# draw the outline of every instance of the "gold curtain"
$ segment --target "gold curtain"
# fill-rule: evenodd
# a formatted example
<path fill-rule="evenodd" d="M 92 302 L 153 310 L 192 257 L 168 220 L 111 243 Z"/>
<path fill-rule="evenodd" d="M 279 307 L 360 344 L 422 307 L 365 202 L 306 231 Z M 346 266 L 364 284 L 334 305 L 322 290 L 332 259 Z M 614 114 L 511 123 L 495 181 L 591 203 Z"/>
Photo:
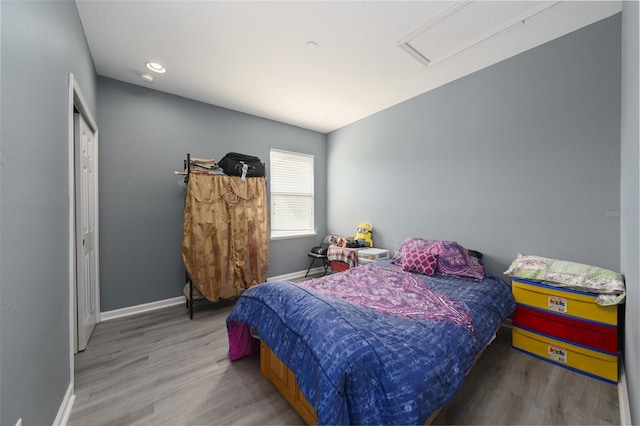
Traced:
<path fill-rule="evenodd" d="M 193 283 L 203 296 L 212 301 L 232 298 L 245 289 L 262 282 L 266 281 L 269 256 L 269 245 L 266 188 L 266 178 L 247 178 L 243 183 L 240 177 L 221 175 L 212 175 L 194 172 L 189 176 L 185 206 L 182 243 L 182 258 L 186 269 Z"/>

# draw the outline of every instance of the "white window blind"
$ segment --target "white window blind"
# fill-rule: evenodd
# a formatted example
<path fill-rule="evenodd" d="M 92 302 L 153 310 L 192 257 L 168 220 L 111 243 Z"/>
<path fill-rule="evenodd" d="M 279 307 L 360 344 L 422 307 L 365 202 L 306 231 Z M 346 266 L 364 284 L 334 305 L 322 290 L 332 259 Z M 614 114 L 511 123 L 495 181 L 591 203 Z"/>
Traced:
<path fill-rule="evenodd" d="M 271 238 L 313 234 L 314 230 L 314 156 L 310 155 L 274 149 L 270 149 L 270 174 L 269 181 L 270 185 L 271 217 Z"/>

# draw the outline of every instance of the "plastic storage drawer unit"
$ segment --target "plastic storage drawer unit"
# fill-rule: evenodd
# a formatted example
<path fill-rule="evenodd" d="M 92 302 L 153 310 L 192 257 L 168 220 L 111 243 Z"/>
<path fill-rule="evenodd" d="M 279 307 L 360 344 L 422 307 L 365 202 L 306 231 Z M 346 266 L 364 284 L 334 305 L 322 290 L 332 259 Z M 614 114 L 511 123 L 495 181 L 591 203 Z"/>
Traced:
<path fill-rule="evenodd" d="M 362 249 L 358 250 L 358 261 L 359 265 L 374 262 L 379 260 L 388 259 L 389 257 L 389 250 L 385 249 L 371 248 L 366 249 Z"/>
<path fill-rule="evenodd" d="M 512 289 L 516 304 L 516 310 L 512 317 L 512 344 L 514 348 L 549 362 L 607 382 L 616 383 L 618 379 L 618 306 L 601 306 L 596 304 L 597 294 L 551 286 L 541 283 L 518 279 L 512 279 Z"/>

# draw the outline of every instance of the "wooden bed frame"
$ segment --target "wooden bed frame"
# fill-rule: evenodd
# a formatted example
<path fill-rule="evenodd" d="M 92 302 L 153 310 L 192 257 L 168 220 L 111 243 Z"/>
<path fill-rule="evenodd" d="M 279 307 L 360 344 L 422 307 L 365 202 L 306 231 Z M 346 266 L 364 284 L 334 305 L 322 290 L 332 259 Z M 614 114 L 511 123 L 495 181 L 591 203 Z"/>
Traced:
<path fill-rule="evenodd" d="M 317 425 L 317 416 L 313 408 L 299 389 L 295 375 L 273 352 L 265 342 L 261 341 L 260 346 L 260 354 L 261 374 L 273 384 L 308 425 Z M 436 410 L 428 419 L 424 425 L 430 425 L 438 414 L 440 410 Z"/>
<path fill-rule="evenodd" d="M 317 416 L 313 408 L 299 389 L 295 375 L 273 352 L 262 340 L 260 346 L 260 354 L 261 374 L 271 382 L 285 398 L 308 425 L 313 425 L 317 424 Z"/>

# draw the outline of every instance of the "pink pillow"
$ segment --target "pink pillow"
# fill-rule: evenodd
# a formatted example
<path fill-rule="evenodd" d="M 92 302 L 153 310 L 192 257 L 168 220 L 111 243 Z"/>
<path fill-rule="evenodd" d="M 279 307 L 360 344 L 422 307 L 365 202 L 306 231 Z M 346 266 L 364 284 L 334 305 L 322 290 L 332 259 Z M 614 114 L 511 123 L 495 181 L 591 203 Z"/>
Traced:
<path fill-rule="evenodd" d="M 405 239 L 395 253 L 391 262 L 393 264 L 402 265 L 404 253 L 408 250 L 412 249 L 415 250 L 424 250 L 437 241 L 433 240 L 430 240 L 417 237 L 411 237 Z"/>
<path fill-rule="evenodd" d="M 423 250 L 410 248 L 403 252 L 402 265 L 403 270 L 410 272 L 415 272 L 429 276 L 434 276 L 435 274 L 438 263 L 438 255 L 429 253 Z"/>

